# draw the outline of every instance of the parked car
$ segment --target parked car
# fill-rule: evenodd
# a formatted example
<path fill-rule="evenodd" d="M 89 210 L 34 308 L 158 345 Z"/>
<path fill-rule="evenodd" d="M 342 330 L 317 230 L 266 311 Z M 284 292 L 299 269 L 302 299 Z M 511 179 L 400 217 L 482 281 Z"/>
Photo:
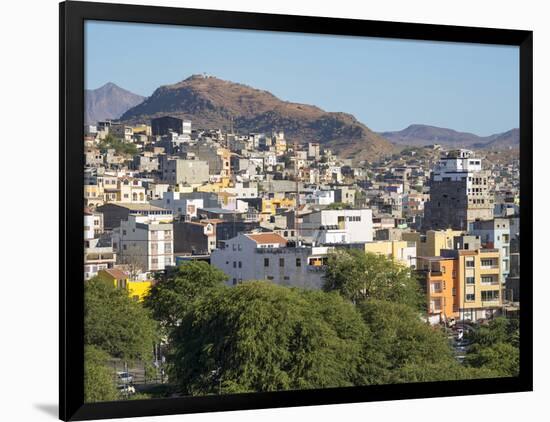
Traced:
<path fill-rule="evenodd" d="M 133 375 L 127 372 L 117 372 L 117 377 L 119 385 L 120 384 L 132 384 L 133 382 Z"/>

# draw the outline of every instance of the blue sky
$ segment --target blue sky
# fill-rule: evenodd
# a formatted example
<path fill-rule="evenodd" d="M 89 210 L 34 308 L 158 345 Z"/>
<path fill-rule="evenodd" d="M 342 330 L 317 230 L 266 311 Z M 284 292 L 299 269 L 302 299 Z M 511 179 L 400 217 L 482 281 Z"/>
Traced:
<path fill-rule="evenodd" d="M 519 125 L 519 49 L 515 47 L 399 40 L 269 32 L 89 21 L 85 28 L 85 87 L 92 90 L 110 81 L 135 93 L 148 96 L 159 86 L 178 82 L 193 74 L 204 73 L 269 91 L 283 100 L 317 105 L 328 111 L 344 111 L 352 114 L 375 131 L 400 130 L 413 123 L 427 124 L 485 135 L 506 131 Z"/>

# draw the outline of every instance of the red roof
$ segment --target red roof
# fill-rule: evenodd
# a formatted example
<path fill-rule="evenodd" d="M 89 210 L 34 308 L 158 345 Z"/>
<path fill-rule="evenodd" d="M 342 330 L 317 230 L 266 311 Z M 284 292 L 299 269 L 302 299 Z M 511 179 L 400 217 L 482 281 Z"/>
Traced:
<path fill-rule="evenodd" d="M 246 236 L 258 244 L 280 244 L 287 245 L 287 240 L 283 237 L 276 233 L 258 233 L 256 234 L 247 234 Z"/>

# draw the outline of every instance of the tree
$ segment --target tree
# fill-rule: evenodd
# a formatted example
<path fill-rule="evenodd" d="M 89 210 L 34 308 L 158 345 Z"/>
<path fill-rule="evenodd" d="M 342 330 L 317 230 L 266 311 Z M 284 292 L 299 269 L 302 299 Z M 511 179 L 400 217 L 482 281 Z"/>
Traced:
<path fill-rule="evenodd" d="M 369 299 L 385 300 L 408 305 L 419 310 L 424 303 L 418 281 L 410 269 L 381 255 L 354 250 L 341 250 L 329 255 L 323 288 L 326 291 L 337 291 L 344 297 L 354 303 Z"/>
<path fill-rule="evenodd" d="M 221 271 L 205 262 L 199 261 L 193 261 L 179 265 L 175 271 L 164 276 L 161 275 L 157 282 L 150 290 L 148 295 L 144 301 L 144 305 L 151 310 L 154 318 L 167 326 L 175 326 L 184 316 L 193 302 L 195 300 L 213 289 L 220 288 L 227 279 L 227 276 Z"/>
<path fill-rule="evenodd" d="M 87 402 L 113 401 L 118 399 L 118 392 L 115 387 L 114 378 L 114 373 L 106 364 L 109 357 L 104 351 L 92 346 L 85 346 L 84 379 L 84 401 Z"/>
<path fill-rule="evenodd" d="M 139 303 L 129 298 L 126 289 L 117 289 L 110 283 L 95 277 L 85 283 L 84 329 L 84 340 L 86 345 L 94 346 L 106 352 L 112 356 L 130 360 L 138 359 L 149 361 L 152 356 L 153 345 L 157 339 L 157 324 L 151 317 L 149 311 Z"/>
<path fill-rule="evenodd" d="M 507 319 L 502 316 L 493 320 L 489 324 L 479 326 L 477 330 L 468 335 L 468 339 L 472 342 L 465 359 L 465 363 L 468 367 L 487 369 L 495 372 L 500 376 L 518 376 L 519 372 L 519 320 L 515 319 Z"/>
<path fill-rule="evenodd" d="M 114 149 L 117 154 L 135 155 L 138 153 L 136 145 L 130 142 L 124 142 L 122 139 L 114 137 L 112 134 L 107 134 L 105 138 L 99 143 L 99 149 L 104 153 L 109 149 Z"/>
<path fill-rule="evenodd" d="M 171 374 L 185 394 L 202 394 L 318 388 L 356 385 L 360 380 L 364 341 L 367 333 L 360 316 L 352 305 L 337 294 L 288 288 L 264 282 L 247 282 L 232 288 L 228 287 L 220 288 L 192 303 L 180 326 L 175 329 L 172 341 L 173 352 L 169 359 L 171 366 Z"/>
<path fill-rule="evenodd" d="M 464 379 L 495 376 L 491 371 L 482 371 L 466 369 L 455 360 L 451 346 L 447 339 L 439 328 L 430 326 L 421 320 L 419 312 L 406 305 L 384 301 L 371 299 L 360 303 L 357 307 L 365 322 L 370 335 L 370 342 L 366 345 L 365 356 L 365 372 L 364 384 L 382 384 Z"/>

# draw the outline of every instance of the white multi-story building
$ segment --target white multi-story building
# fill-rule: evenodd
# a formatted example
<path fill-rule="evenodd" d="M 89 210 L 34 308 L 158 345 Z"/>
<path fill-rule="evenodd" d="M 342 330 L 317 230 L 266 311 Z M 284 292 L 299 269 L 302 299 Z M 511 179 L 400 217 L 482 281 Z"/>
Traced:
<path fill-rule="evenodd" d="M 96 238 L 103 232 L 103 215 L 102 213 L 87 211 L 85 209 L 84 216 L 84 239 L 88 240 Z"/>
<path fill-rule="evenodd" d="M 113 229 L 113 248 L 117 254 L 117 263 L 132 266 L 136 272 L 146 273 L 146 272 L 163 270 L 168 266 L 173 265 L 173 223 L 159 223 L 154 221 L 144 222 L 139 222 L 139 217 L 134 215 L 129 215 L 127 220 L 121 221 L 120 227 Z"/>
<path fill-rule="evenodd" d="M 468 177 L 468 173 L 478 172 L 482 170 L 481 159 L 474 157 L 474 153 L 470 150 L 460 149 L 440 160 L 433 170 L 433 181 L 446 181 L 448 180 L 443 178 L 449 178 L 450 181 L 458 181 L 463 180 Z"/>
<path fill-rule="evenodd" d="M 299 228 L 300 238 L 319 244 L 354 243 L 369 242 L 373 240 L 373 231 L 372 210 L 368 209 L 344 209 L 340 210 L 323 210 L 304 215 Z"/>
<path fill-rule="evenodd" d="M 288 247 L 286 239 L 277 233 L 268 232 L 262 233 L 240 234 L 236 237 L 223 242 L 223 248 L 212 251 L 210 263 L 222 271 L 228 276 L 227 285 L 235 285 L 246 280 L 266 280 L 278 284 L 283 285 L 317 289 L 322 287 L 324 270 L 328 251 L 327 247 Z"/>

